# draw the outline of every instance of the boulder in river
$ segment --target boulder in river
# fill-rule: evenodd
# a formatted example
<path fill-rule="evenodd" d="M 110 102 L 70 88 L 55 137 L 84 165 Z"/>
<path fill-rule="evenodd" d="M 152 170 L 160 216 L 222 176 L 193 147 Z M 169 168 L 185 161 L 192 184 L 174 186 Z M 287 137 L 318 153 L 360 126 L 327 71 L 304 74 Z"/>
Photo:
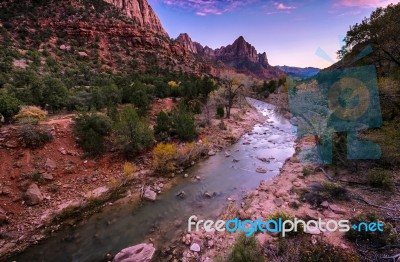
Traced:
<path fill-rule="evenodd" d="M 157 193 L 153 191 L 149 188 L 147 188 L 144 193 L 143 198 L 144 196 L 144 199 L 151 201 L 155 201 L 157 196 Z"/>
<path fill-rule="evenodd" d="M 177 196 L 177 197 L 184 198 L 186 194 L 184 191 L 182 191 L 178 193 Z"/>
<path fill-rule="evenodd" d="M 147 244 L 143 243 L 141 244 L 126 248 L 120 251 L 114 258 L 113 262 L 149 262 L 153 258 L 155 251 L 155 247 L 154 249 L 153 244 Z"/>
<path fill-rule="evenodd" d="M 267 170 L 259 167 L 259 168 L 256 169 L 256 172 L 259 173 L 267 173 Z"/>

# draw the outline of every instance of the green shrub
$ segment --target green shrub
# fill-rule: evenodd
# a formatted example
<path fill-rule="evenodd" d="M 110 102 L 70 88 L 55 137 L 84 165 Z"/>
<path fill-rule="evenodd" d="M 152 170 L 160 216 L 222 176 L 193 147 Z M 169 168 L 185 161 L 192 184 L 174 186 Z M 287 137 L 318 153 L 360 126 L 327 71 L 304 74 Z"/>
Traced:
<path fill-rule="evenodd" d="M 93 156 L 102 154 L 104 151 L 104 137 L 110 134 L 112 130 L 112 121 L 107 116 L 99 114 L 94 113 L 88 114 L 85 113 L 80 115 L 74 119 L 74 128 L 75 132 L 78 137 L 78 142 L 82 149 L 89 155 Z"/>
<path fill-rule="evenodd" d="M 318 239 L 315 244 L 310 244 L 311 240 L 309 235 L 304 235 L 293 238 L 280 238 L 277 240 L 275 245 L 271 245 L 266 247 L 267 251 L 266 253 L 268 258 L 272 261 L 287 261 L 310 262 L 323 262 L 358 262 L 359 260 L 356 254 L 351 252 L 345 251 L 325 242 Z M 277 257 L 280 260 L 276 260 Z"/>
<path fill-rule="evenodd" d="M 336 183 L 326 182 L 325 181 L 322 185 L 323 189 L 322 195 L 328 200 L 345 200 L 348 198 L 346 189 L 344 188 L 340 185 Z"/>
<path fill-rule="evenodd" d="M 160 111 L 158 115 L 157 114 L 156 124 L 154 128 L 154 132 L 157 139 L 160 141 L 166 140 L 169 136 L 170 135 L 172 122 L 168 114 L 163 111 Z"/>
<path fill-rule="evenodd" d="M 312 170 L 308 167 L 303 167 L 302 172 L 302 173 L 304 176 L 308 176 L 312 174 Z"/>
<path fill-rule="evenodd" d="M 265 261 L 265 259 L 261 249 L 258 245 L 257 241 L 254 235 L 250 237 L 246 237 L 246 235 L 245 234 L 241 234 L 238 238 L 229 256 L 227 261 L 230 262 L 261 262 Z"/>
<path fill-rule="evenodd" d="M 33 149 L 39 148 L 46 144 L 47 143 L 53 140 L 53 137 L 50 131 L 40 127 L 38 127 L 31 125 L 25 125 L 21 127 L 20 127 L 18 131 L 18 135 L 26 148 Z"/>
<path fill-rule="evenodd" d="M 217 118 L 223 118 L 225 114 L 224 110 L 224 106 L 222 105 L 218 105 L 216 110 L 217 110 L 216 114 Z"/>
<path fill-rule="evenodd" d="M 351 224 L 357 226 L 362 222 L 368 224 L 372 222 L 376 222 L 380 221 L 383 225 L 383 232 L 379 231 L 374 232 L 365 230 L 357 231 L 359 230 L 350 229 L 350 231 L 346 232 L 345 237 L 350 240 L 357 243 L 361 244 L 367 244 L 376 247 L 380 247 L 397 242 L 400 239 L 396 231 L 390 223 L 383 223 L 377 215 L 372 213 L 367 214 L 360 214 L 350 219 Z"/>
<path fill-rule="evenodd" d="M 118 140 L 124 152 L 127 156 L 132 156 L 144 150 L 148 149 L 152 147 L 154 142 L 154 137 L 153 132 L 146 121 L 144 119 L 140 118 L 135 109 L 131 106 L 126 106 L 121 113 L 120 121 L 116 125 L 116 133 L 118 137 Z"/>
<path fill-rule="evenodd" d="M 9 123 L 14 115 L 18 113 L 20 105 L 21 105 L 21 101 L 16 98 L 13 96 L 6 94 L 2 93 L 4 94 L 0 94 L 0 114 L 3 116 L 6 123 Z"/>
<path fill-rule="evenodd" d="M 58 78 L 49 77 L 45 77 L 44 80 L 43 96 L 43 100 L 46 101 L 46 102 L 52 111 L 56 111 L 62 109 L 66 104 L 67 106 L 68 98 L 68 90 L 62 81 Z"/>
<path fill-rule="evenodd" d="M 193 115 L 185 110 L 185 109 L 180 108 L 180 109 L 174 112 L 172 116 L 173 125 L 173 129 L 176 134 L 178 138 L 184 141 L 193 141 L 196 137 L 197 139 L 197 134 L 196 127 Z"/>
<path fill-rule="evenodd" d="M 218 128 L 221 130 L 227 130 L 227 127 L 223 120 L 222 119 L 218 125 Z"/>
<path fill-rule="evenodd" d="M 379 188 L 391 191 L 394 189 L 394 183 L 393 178 L 390 172 L 390 171 L 384 169 L 378 168 L 373 168 L 368 171 L 368 177 L 367 175 L 368 184 L 373 187 Z"/>
<path fill-rule="evenodd" d="M 271 214 L 268 216 L 268 220 L 273 220 L 277 221 L 282 218 L 282 222 L 289 220 L 294 222 L 295 217 L 291 214 L 288 212 L 282 210 L 278 210 L 274 212 L 276 213 Z M 297 231 L 287 232 L 285 235 L 285 237 L 291 237 L 303 234 L 304 232 L 303 226 L 300 223 Z M 279 237 L 281 237 L 281 235 L 283 234 L 279 233 Z"/>

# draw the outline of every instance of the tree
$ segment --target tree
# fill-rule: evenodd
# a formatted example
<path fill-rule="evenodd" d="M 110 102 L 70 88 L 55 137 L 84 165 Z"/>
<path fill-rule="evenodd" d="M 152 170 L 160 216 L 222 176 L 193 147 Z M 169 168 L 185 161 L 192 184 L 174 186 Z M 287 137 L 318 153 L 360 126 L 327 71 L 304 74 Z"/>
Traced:
<path fill-rule="evenodd" d="M 359 25 L 358 23 L 353 26 L 351 26 L 345 38 L 345 47 L 338 51 L 339 57 L 341 58 L 355 47 L 361 45 L 361 46 L 371 44 L 375 52 L 374 52 L 377 57 L 383 60 L 389 61 L 394 63 L 398 66 L 400 66 L 400 4 L 395 5 L 391 4 L 385 8 L 379 8 L 374 11 L 369 18 L 365 18 Z"/>
<path fill-rule="evenodd" d="M 22 102 L 13 96 L 6 94 L 0 94 L 0 113 L 4 118 L 5 122 L 7 123 L 11 122 L 12 117 L 19 112 L 20 104 L 21 106 Z"/>
<path fill-rule="evenodd" d="M 162 111 L 161 110 L 157 116 L 156 123 L 156 124 L 154 128 L 154 132 L 157 139 L 160 140 L 165 140 L 170 135 L 171 129 L 171 120 L 169 116 L 166 112 Z"/>
<path fill-rule="evenodd" d="M 181 140 L 188 141 L 193 141 L 196 137 L 197 139 L 197 134 L 195 122 L 192 114 L 186 110 L 187 109 L 181 106 L 178 110 L 174 112 L 172 117 L 173 125 L 173 129 L 174 131 Z"/>
<path fill-rule="evenodd" d="M 63 82 L 58 78 L 49 77 L 45 77 L 44 81 L 43 98 L 43 99 L 47 104 L 53 112 L 62 109 L 66 104 L 67 106 L 68 98 L 68 90 L 65 86 Z"/>
<path fill-rule="evenodd" d="M 225 107 L 226 118 L 230 119 L 231 113 L 231 109 L 236 101 L 237 101 L 239 97 L 242 97 L 244 93 L 246 88 L 250 87 L 250 80 L 245 76 L 241 74 L 226 74 L 220 78 L 220 88 L 216 90 L 211 93 L 210 97 L 215 105 L 215 106 L 222 105 Z"/>
<path fill-rule="evenodd" d="M 154 141 L 154 137 L 153 132 L 146 121 L 144 119 L 140 118 L 137 112 L 133 106 L 128 106 L 123 109 L 120 119 L 116 126 L 116 131 L 118 138 L 120 144 L 124 152 L 127 156 L 131 156 L 146 149 L 148 149 L 153 145 Z"/>
<path fill-rule="evenodd" d="M 89 114 L 85 113 L 80 115 L 74 119 L 74 130 L 79 139 L 78 142 L 84 151 L 90 155 L 99 155 L 104 152 L 104 137 L 111 134 L 112 128 L 112 122 L 107 116 L 99 114 L 93 113 Z"/>

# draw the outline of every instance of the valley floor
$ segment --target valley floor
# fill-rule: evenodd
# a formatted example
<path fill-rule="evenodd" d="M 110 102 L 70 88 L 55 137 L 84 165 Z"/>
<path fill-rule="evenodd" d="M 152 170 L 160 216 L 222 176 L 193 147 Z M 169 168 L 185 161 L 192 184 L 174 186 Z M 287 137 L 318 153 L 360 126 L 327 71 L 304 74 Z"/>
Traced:
<path fill-rule="evenodd" d="M 122 197 L 130 201 L 139 201 L 142 190 L 143 181 L 148 185 L 156 185 L 159 193 L 174 185 L 174 177 L 160 177 L 152 173 L 152 156 L 150 151 L 135 158 L 134 162 L 139 168 L 132 178 L 127 179 L 123 171 L 125 160 L 112 146 L 104 156 L 94 159 L 86 158 L 77 144 L 72 128 L 73 119 L 74 115 L 60 115 L 51 117 L 40 125 L 49 126 L 55 139 L 42 148 L 34 150 L 24 149 L 16 137 L 18 126 L 5 126 L 0 129 L 0 158 L 2 163 L 0 167 L 1 190 L 0 199 L 0 257 L 4 258 L 12 253 L 19 252 L 47 237 L 64 226 L 72 226 L 84 217 Z M 219 128 L 220 120 L 212 120 L 211 125 L 204 128 L 199 128 L 199 144 L 206 140 L 210 152 L 216 152 L 235 142 L 245 133 L 251 130 L 254 125 L 262 121 L 262 117 L 253 108 L 247 107 L 240 109 L 233 109 L 231 120 L 224 120 L 226 131 Z M 163 99 L 155 102 L 152 107 L 150 121 L 154 121 L 157 113 L 161 110 L 169 109 L 176 104 L 170 99 Z"/>

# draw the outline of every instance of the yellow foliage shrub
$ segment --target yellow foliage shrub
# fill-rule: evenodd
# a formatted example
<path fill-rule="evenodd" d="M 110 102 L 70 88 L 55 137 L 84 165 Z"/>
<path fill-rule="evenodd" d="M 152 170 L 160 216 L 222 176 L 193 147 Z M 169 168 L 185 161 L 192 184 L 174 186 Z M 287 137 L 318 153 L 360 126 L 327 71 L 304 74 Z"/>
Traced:
<path fill-rule="evenodd" d="M 47 116 L 47 112 L 35 106 L 22 106 L 18 114 L 14 117 L 18 122 L 23 123 L 32 123 L 36 124 L 40 122 L 41 121 L 45 120 L 46 116 Z"/>
<path fill-rule="evenodd" d="M 125 162 L 123 169 L 123 171 L 125 175 L 128 179 L 132 179 L 132 178 L 134 174 L 138 169 L 136 165 L 132 163 L 128 162 Z"/>
<path fill-rule="evenodd" d="M 172 172 L 176 170 L 176 165 L 175 160 L 178 152 L 176 147 L 174 144 L 168 143 L 159 143 L 153 150 L 153 167 L 156 171 L 164 174 L 170 172 Z"/>
<path fill-rule="evenodd" d="M 180 85 L 174 81 L 169 81 L 168 84 L 168 86 L 172 88 L 177 87 Z"/>

